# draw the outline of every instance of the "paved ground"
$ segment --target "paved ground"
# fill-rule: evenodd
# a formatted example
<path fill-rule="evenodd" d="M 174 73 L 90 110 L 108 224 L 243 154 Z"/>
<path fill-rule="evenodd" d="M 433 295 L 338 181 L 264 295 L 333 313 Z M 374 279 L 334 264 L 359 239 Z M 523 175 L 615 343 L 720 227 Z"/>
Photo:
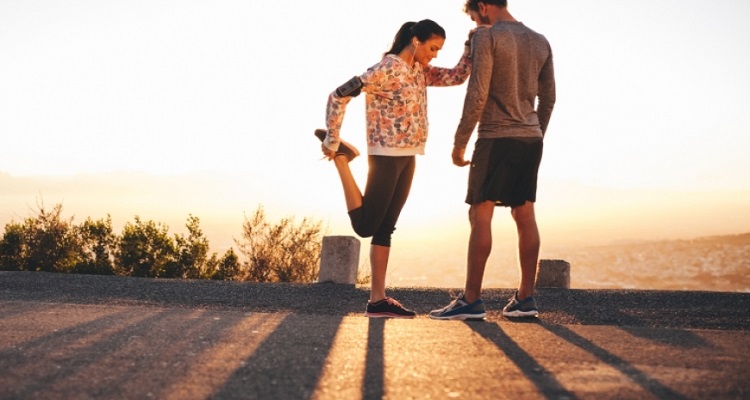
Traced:
<path fill-rule="evenodd" d="M 527 322 L 508 321 L 496 314 L 512 291 L 505 289 L 488 290 L 484 297 L 492 311 L 485 322 L 434 321 L 421 317 L 411 320 L 371 320 L 361 316 L 367 296 L 366 288 L 327 284 L 302 285 L 163 280 L 0 271 L 0 399 L 378 399 L 382 398 L 545 399 L 642 399 L 750 399 L 750 293 L 576 290 L 540 289 L 538 295 L 542 317 Z M 449 299 L 446 289 L 398 288 L 389 293 L 422 313 L 444 305 Z"/>

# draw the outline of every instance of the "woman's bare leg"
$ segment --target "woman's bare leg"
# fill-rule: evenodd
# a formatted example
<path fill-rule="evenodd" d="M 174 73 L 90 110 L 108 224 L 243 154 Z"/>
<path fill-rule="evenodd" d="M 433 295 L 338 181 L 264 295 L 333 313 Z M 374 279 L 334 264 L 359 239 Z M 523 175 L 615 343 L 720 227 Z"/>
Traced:
<path fill-rule="evenodd" d="M 350 211 L 358 208 L 362 206 L 362 194 L 351 172 L 346 156 L 342 155 L 337 155 L 333 160 L 339 174 L 343 188 L 347 210 Z"/>
<path fill-rule="evenodd" d="M 390 247 L 375 245 L 371 245 L 370 250 L 371 280 L 370 302 L 373 303 L 386 298 L 385 289 L 385 281 L 390 249 Z"/>

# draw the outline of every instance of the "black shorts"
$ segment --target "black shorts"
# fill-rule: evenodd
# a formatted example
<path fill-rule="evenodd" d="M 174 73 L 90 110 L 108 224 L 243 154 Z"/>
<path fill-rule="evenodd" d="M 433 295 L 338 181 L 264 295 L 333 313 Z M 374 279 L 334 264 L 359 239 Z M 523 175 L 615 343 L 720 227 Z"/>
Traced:
<path fill-rule="evenodd" d="M 471 204 L 477 204 L 487 201 L 494 201 L 497 206 L 517 207 L 522 205 L 527 201 L 536 202 L 537 177 L 543 150 L 543 139 L 533 140 L 510 138 L 497 138 L 495 139 L 478 139 L 471 160 L 471 166 L 466 203 Z"/>

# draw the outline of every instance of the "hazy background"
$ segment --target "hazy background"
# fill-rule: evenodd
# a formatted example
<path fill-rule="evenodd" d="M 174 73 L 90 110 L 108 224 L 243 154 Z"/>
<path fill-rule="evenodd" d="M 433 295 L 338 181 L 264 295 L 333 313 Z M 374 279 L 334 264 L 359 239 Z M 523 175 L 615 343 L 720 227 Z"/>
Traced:
<path fill-rule="evenodd" d="M 320 159 L 319 145 L 312 132 L 323 125 L 326 97 L 335 87 L 378 61 L 403 21 L 431 18 L 446 28 L 448 38 L 434 65 L 455 66 L 472 23 L 461 10 L 464 1 L 424 0 L 364 2 L 348 0 L 290 3 L 209 0 L 141 1 L 11 1 L 0 1 L 0 226 L 27 217 L 39 202 L 64 205 L 64 214 L 81 220 L 111 216 L 116 232 L 136 215 L 168 224 L 173 232 L 182 232 L 189 213 L 198 217 L 214 251 L 224 252 L 240 234 L 243 218 L 262 204 L 271 219 L 292 216 L 322 220 L 329 234 L 351 235 L 342 193 L 333 165 Z M 648 240 L 683 239 L 750 232 L 750 128 L 748 92 L 750 88 L 750 3 L 744 0 L 631 2 L 511 0 L 510 11 L 523 23 L 547 36 L 554 50 L 558 99 L 545 143 L 537 207 L 543 238 L 542 257 L 572 259 L 576 286 L 575 254 L 588 246 Z M 428 89 L 430 128 L 427 155 L 419 157 L 413 190 L 395 234 L 389 284 L 462 286 L 468 226 L 464 199 L 467 170 L 451 165 L 450 154 L 465 92 L 465 86 Z M 495 249 L 487 273 L 487 285 L 512 286 L 515 282 L 515 231 L 506 210 L 497 210 L 495 226 Z M 364 97 L 351 101 L 341 134 L 364 152 Z M 357 158 L 351 165 L 362 187 L 365 181 L 366 157 Z M 656 261 L 649 256 L 639 261 L 641 268 Z M 595 265 L 579 265 L 590 275 Z M 363 264 L 369 240 L 363 239 Z"/>

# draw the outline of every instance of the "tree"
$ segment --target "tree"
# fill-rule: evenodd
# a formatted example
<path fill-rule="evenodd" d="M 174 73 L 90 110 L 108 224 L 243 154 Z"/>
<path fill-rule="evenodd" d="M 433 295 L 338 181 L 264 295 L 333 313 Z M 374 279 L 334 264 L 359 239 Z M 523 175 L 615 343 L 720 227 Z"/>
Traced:
<path fill-rule="evenodd" d="M 114 261 L 114 255 L 117 248 L 118 238 L 113 232 L 111 217 L 108 215 L 106 220 L 101 219 L 96 222 L 89 218 L 76 228 L 76 235 L 78 239 L 79 246 L 78 251 L 78 261 L 74 267 L 74 272 L 81 273 L 111 275 L 115 274 Z"/>
<path fill-rule="evenodd" d="M 209 260 L 209 243 L 199 226 L 199 218 L 190 215 L 187 221 L 186 226 L 188 230 L 188 238 L 181 235 L 175 235 L 175 240 L 178 253 L 178 268 L 177 275 L 180 277 L 195 279 L 204 277 L 209 269 L 209 262 L 217 262 L 215 253 Z"/>
<path fill-rule="evenodd" d="M 23 228 L 25 249 L 24 262 L 28 270 L 52 272 L 70 272 L 76 263 L 79 244 L 72 223 L 72 217 L 68 220 L 61 219 L 62 204 L 58 204 L 48 212 L 43 205 L 38 205 L 39 209 L 36 217 L 27 218 Z"/>
<path fill-rule="evenodd" d="M 241 253 L 247 258 L 243 265 L 243 280 L 258 282 L 313 282 L 317 277 L 322 243 L 321 232 L 321 223 L 304 218 L 299 226 L 295 226 L 293 218 L 283 218 L 278 224 L 274 225 L 268 222 L 262 207 L 258 207 L 251 219 L 246 218 L 243 227 L 243 240 L 236 241 Z"/>
<path fill-rule="evenodd" d="M 238 278 L 240 273 L 240 266 L 239 259 L 235 252 L 230 248 L 220 260 L 215 260 L 215 257 L 212 257 L 212 262 L 208 264 L 212 267 L 205 276 L 207 279 L 218 280 L 232 280 Z"/>
<path fill-rule="evenodd" d="M 137 215 L 134 223 L 127 223 L 123 229 L 115 259 L 120 274 L 128 276 L 145 277 L 175 277 L 178 268 L 177 251 L 173 240 L 168 234 L 168 226 L 150 221 L 144 223 Z"/>
<path fill-rule="evenodd" d="M 12 222 L 5 225 L 5 231 L 0 242 L 0 270 L 9 271 L 23 271 L 27 269 L 25 262 L 26 245 L 25 241 L 24 228 L 22 224 Z"/>

